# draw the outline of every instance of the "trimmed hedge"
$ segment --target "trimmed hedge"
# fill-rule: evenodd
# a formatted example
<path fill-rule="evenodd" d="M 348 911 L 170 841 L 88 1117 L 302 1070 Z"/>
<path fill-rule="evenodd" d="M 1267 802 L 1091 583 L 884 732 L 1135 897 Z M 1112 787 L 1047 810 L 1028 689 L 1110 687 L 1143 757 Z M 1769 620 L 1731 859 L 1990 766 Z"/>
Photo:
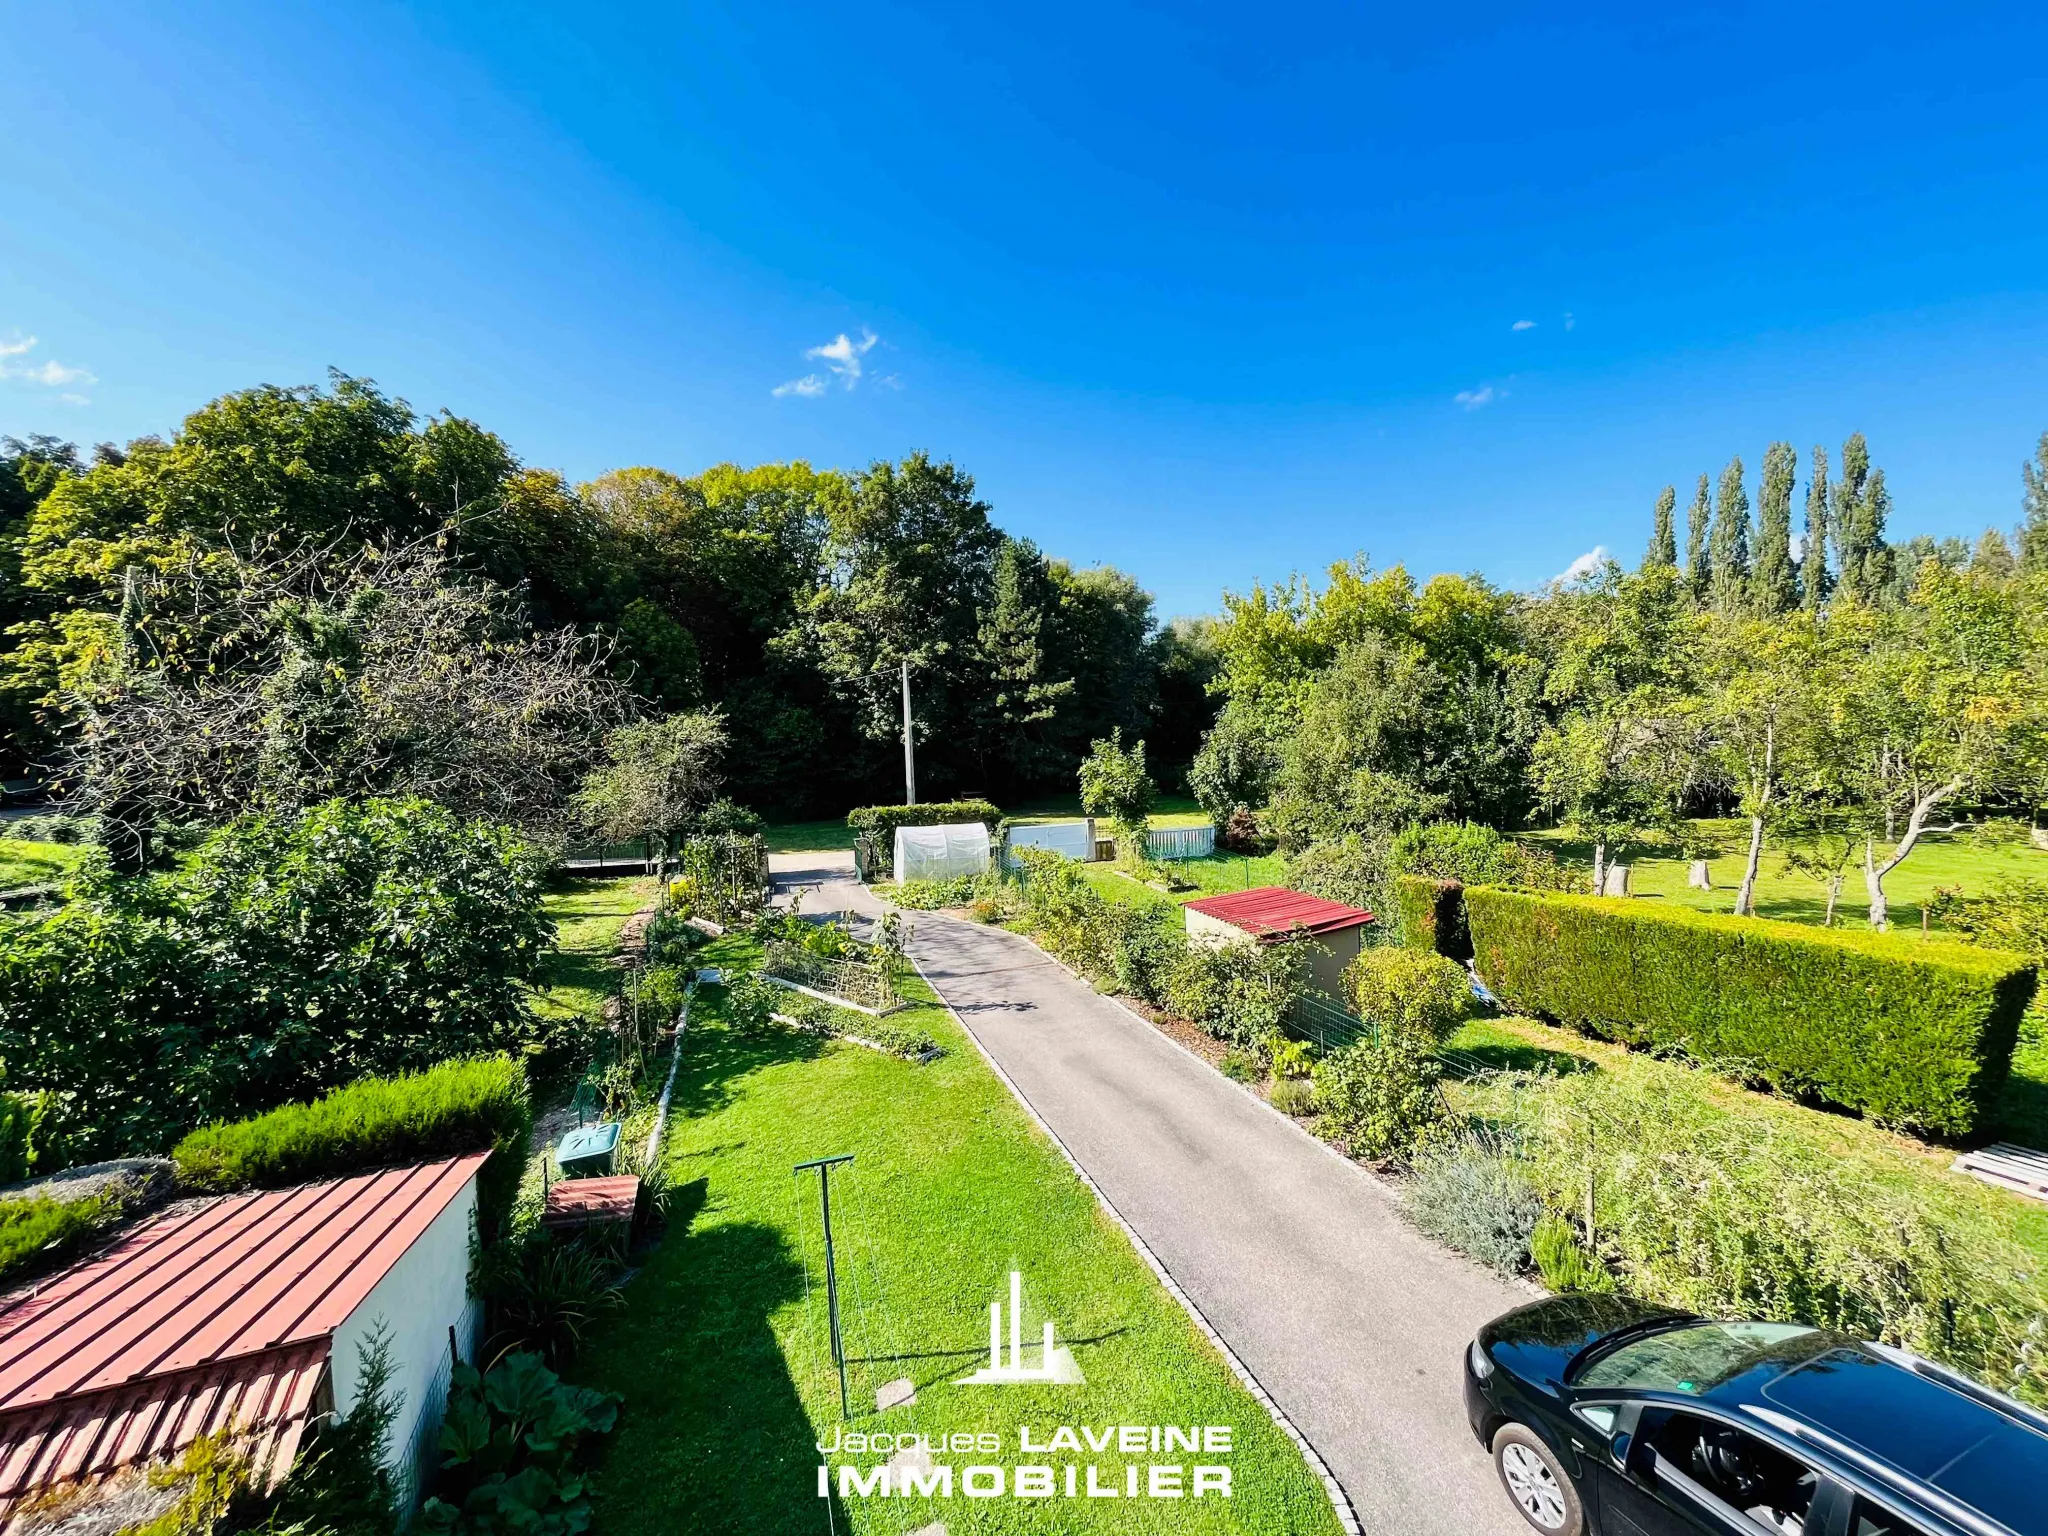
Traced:
<path fill-rule="evenodd" d="M 0 1200 L 0 1282 L 13 1282 L 67 1262 L 121 1217 L 123 1205 L 115 1194 L 102 1194 L 68 1201 L 41 1196 Z"/>
<path fill-rule="evenodd" d="M 1954 1137 L 1977 1126 L 2005 1082 L 2019 1026 L 2036 986 L 2035 967 L 2022 956 L 1880 933 L 1854 933 L 1751 918 L 1723 917 L 1634 900 L 1468 888 L 1463 893 L 1482 979 L 1510 1007 L 1635 1045 L 1678 1051 L 1711 1062 L 1740 1063 L 1786 1092 L 1816 1095 L 1887 1122 Z"/>
<path fill-rule="evenodd" d="M 310 1103 L 289 1105 L 245 1121 L 207 1126 L 186 1136 L 172 1152 L 183 1184 L 213 1192 L 280 1187 L 386 1167 L 441 1159 L 490 1148 L 498 1154 L 487 1163 L 479 1180 L 479 1230 L 489 1235 L 509 1209 L 523 1170 L 532 1112 L 523 1065 L 507 1055 L 452 1060 L 416 1074 L 365 1079 Z"/>
<path fill-rule="evenodd" d="M 1395 890 L 1399 921 L 1398 938 L 1404 947 L 1431 950 L 1461 963 L 1471 959 L 1474 952 L 1463 903 L 1464 887 L 1460 882 L 1410 875 L 1396 877 Z"/>

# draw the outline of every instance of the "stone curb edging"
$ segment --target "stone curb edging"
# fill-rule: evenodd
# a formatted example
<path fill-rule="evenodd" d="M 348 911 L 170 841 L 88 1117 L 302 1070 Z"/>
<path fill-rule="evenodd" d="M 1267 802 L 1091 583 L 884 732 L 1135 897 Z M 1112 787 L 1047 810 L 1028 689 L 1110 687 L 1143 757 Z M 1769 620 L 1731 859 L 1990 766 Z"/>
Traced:
<path fill-rule="evenodd" d="M 1129 1223 L 1098 1184 L 933 983 L 913 955 L 908 957 L 917 973 L 1011 1094 L 1056 1148 L 1170 1294 L 1177 1301 L 1255 1399 L 1298 1448 L 1319 1480 L 1346 1536 L 1362 1536 L 1363 1529 L 1348 1496 L 1317 1451 L 1190 1298 L 1139 1233 Z"/>

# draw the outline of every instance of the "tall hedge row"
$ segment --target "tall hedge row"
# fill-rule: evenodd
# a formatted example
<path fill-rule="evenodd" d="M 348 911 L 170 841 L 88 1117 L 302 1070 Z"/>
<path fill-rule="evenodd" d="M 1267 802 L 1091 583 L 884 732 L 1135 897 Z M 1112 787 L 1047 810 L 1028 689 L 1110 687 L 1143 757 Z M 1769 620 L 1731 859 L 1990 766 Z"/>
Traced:
<path fill-rule="evenodd" d="M 1977 1127 L 2005 1082 L 2019 1026 L 2037 984 L 2034 966 L 2024 957 L 1957 944 L 1706 914 L 1641 901 L 1466 888 L 1463 898 L 1482 980 L 1511 1007 L 1618 1040 L 1720 1062 L 1738 1062 L 1786 1092 L 1815 1095 L 1890 1123 L 1957 1137 Z"/>
<path fill-rule="evenodd" d="M 1401 874 L 1395 880 L 1399 941 L 1406 947 L 1430 950 L 1461 962 L 1472 959 L 1473 949 L 1462 900 L 1465 887 L 1458 881 Z"/>

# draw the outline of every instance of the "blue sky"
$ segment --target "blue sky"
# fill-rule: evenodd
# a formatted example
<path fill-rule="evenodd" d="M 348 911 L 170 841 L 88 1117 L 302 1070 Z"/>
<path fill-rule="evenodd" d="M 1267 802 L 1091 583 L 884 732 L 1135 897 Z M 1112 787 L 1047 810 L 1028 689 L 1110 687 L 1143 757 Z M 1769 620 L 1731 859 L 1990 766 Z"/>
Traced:
<path fill-rule="evenodd" d="M 1830 446 L 1864 429 L 1895 493 L 1895 534 L 1967 532 L 2016 518 L 2020 463 L 2048 423 L 2048 21 L 2038 7 L 1616 9 L 1168 6 L 376 6 L 19 4 L 0 2 L 0 433 L 55 432 L 87 442 L 157 431 L 227 388 L 318 380 L 330 363 L 499 430 L 526 460 L 585 477 L 617 465 L 792 459 L 849 466 L 922 447 L 970 468 L 1004 526 L 1078 562 L 1114 561 L 1148 584 L 1167 613 L 1214 609 L 1219 591 L 1353 554 L 1534 585 L 1597 545 L 1638 558 L 1656 490 L 1743 455 L 1752 475 L 1769 440 Z"/>

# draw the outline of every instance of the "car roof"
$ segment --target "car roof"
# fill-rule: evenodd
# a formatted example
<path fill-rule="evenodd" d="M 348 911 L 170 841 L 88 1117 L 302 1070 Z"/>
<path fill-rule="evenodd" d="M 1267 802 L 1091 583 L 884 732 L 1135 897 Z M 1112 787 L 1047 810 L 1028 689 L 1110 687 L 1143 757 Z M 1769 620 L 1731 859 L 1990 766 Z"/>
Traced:
<path fill-rule="evenodd" d="M 1830 1336 L 1828 1347 L 1762 1381 L 1737 1377 L 1731 1395 L 1818 1430 L 1824 1438 L 1933 1489 L 2017 1531 L 2037 1520 L 2042 1488 L 2048 1485 L 2048 1435 L 2019 1407 L 1900 1352 L 1878 1349 L 1842 1336 Z"/>

